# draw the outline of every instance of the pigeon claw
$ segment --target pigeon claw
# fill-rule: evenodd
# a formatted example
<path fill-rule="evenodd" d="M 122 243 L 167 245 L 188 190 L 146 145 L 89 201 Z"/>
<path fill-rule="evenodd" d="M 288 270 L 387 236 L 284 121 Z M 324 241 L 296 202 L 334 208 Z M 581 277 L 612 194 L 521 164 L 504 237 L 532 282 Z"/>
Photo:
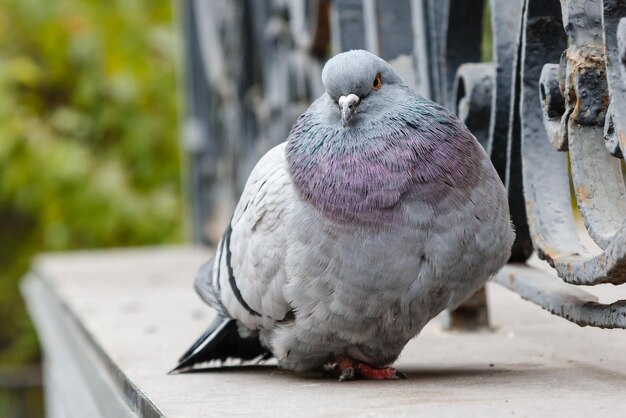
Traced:
<path fill-rule="evenodd" d="M 356 373 L 354 368 L 353 367 L 349 367 L 342 370 L 338 378 L 339 381 L 350 381 L 355 379 L 356 377 Z"/>
<path fill-rule="evenodd" d="M 346 356 L 338 356 L 324 366 L 325 371 L 329 372 L 338 377 L 339 381 L 348 381 L 360 379 L 367 380 L 391 380 L 406 379 L 406 375 L 392 367 L 376 368 Z"/>

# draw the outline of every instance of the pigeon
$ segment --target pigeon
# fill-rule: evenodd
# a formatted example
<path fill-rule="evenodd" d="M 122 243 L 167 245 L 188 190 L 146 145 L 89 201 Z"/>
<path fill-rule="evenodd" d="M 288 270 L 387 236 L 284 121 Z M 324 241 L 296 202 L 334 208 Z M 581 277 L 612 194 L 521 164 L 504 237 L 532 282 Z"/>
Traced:
<path fill-rule="evenodd" d="M 197 294 L 218 313 L 210 327 L 182 357 L 174 372 L 186 371 L 201 363 L 252 362 L 275 358 L 279 367 L 297 372 L 317 371 L 344 379 L 396 379 L 404 376 L 392 366 L 409 340 L 417 336 L 427 322 L 447 308 L 455 308 L 475 292 L 508 261 L 514 238 L 506 191 L 488 156 L 466 126 L 445 108 L 413 92 L 389 63 L 364 49 L 337 54 L 326 63 L 321 74 L 325 91 L 295 122 L 286 141 L 273 148 L 260 159 L 250 175 L 232 217 L 210 261 L 201 267 L 194 283 Z"/>

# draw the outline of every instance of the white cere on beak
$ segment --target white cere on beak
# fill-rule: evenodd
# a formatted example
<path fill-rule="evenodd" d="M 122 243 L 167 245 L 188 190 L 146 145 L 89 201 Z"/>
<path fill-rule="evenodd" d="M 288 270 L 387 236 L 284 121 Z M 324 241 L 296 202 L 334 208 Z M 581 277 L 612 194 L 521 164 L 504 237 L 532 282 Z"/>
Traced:
<path fill-rule="evenodd" d="M 357 106 L 360 102 L 360 98 L 356 95 L 352 93 L 345 96 L 341 96 L 338 101 L 339 106 L 340 110 L 342 124 L 345 128 L 356 113 L 358 108 Z"/>
<path fill-rule="evenodd" d="M 360 99 L 357 95 L 351 93 L 346 96 L 341 96 L 338 101 L 338 103 L 341 108 L 353 106 L 359 103 Z"/>

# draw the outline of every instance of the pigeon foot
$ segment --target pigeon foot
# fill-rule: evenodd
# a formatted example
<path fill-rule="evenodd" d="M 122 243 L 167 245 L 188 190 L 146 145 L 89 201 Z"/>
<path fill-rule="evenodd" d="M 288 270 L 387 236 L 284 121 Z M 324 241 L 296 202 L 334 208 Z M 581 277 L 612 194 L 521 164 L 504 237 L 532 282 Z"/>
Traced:
<path fill-rule="evenodd" d="M 406 379 L 406 376 L 392 367 L 376 368 L 347 356 L 336 356 L 328 363 L 323 367 L 327 372 L 338 377 L 339 381 L 347 381 L 360 379 L 369 380 L 391 380 Z"/>

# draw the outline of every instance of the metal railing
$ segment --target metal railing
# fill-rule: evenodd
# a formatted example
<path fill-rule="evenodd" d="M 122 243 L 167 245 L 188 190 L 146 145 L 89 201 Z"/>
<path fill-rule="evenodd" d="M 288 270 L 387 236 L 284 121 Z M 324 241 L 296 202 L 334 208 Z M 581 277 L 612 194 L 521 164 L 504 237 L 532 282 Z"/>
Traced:
<path fill-rule="evenodd" d="M 325 59 L 336 52 L 365 47 L 393 64 L 414 90 L 455 110 L 485 147 L 508 190 L 512 217 L 517 234 L 510 265 L 494 279 L 555 314 L 579 324 L 610 328 L 626 328 L 626 300 L 605 305 L 575 285 L 620 284 L 626 283 L 626 192 L 622 149 L 626 151 L 626 2 L 619 0 L 381 0 L 215 0 L 185 0 L 183 7 L 187 71 L 187 110 L 184 137 L 191 164 L 189 175 L 197 239 L 212 243 L 225 225 L 254 162 L 270 147 L 285 140 L 295 118 L 323 91 L 319 75 Z M 450 317 L 453 323 L 474 318 L 474 325 L 486 322 L 484 293 Z M 551 265 L 560 278 L 524 264 L 534 251 Z M 486 40 L 491 40 L 493 62 L 480 62 Z"/>

